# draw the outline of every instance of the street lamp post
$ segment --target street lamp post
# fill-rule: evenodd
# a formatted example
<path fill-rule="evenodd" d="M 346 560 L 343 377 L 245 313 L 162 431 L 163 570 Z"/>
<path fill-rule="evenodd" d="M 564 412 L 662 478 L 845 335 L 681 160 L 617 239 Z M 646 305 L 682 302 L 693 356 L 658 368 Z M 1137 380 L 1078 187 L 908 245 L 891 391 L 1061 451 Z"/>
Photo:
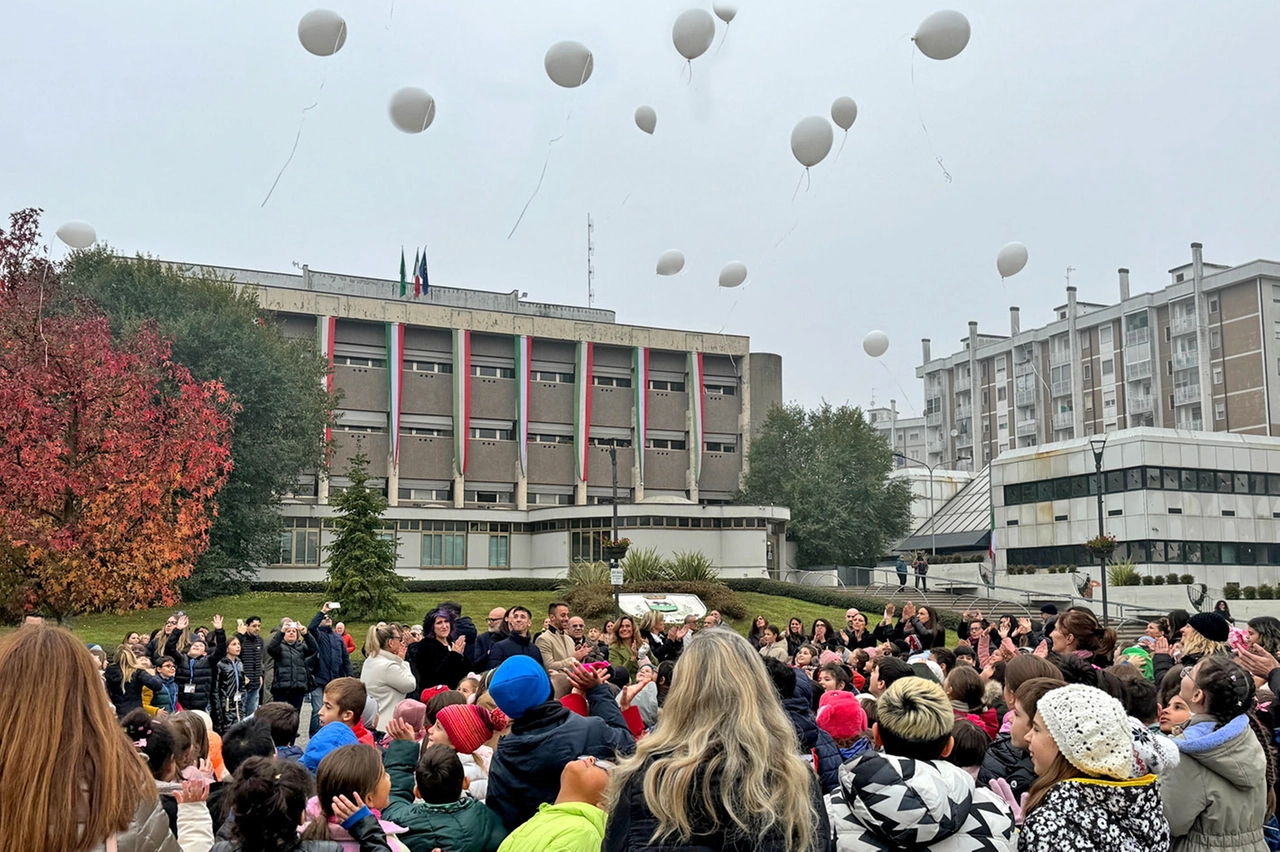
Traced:
<path fill-rule="evenodd" d="M 617 487 L 618 487 L 616 446 L 610 446 L 609 451 L 612 470 L 612 523 L 611 542 L 618 542 L 618 512 Z M 620 586 L 614 585 L 615 599 L 615 623 L 620 617 Z M 611 572 L 619 566 L 619 560 L 615 557 L 610 558 L 610 566 Z"/>
<path fill-rule="evenodd" d="M 1105 535 L 1104 522 L 1104 482 L 1102 474 L 1102 462 L 1107 436 L 1103 435 L 1091 437 L 1089 442 L 1095 463 L 1098 533 L 1099 540 Z M 1108 591 L 1107 561 L 1106 554 L 1099 552 L 1102 601 L 1102 622 L 1104 627 L 1109 626 Z"/>

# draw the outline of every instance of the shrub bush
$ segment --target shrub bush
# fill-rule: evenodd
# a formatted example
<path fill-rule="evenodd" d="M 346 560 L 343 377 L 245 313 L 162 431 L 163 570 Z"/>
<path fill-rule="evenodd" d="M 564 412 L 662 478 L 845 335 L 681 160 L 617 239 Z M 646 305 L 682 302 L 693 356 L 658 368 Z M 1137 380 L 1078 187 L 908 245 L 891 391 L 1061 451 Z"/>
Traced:
<path fill-rule="evenodd" d="M 1179 582 L 1184 585 L 1191 585 L 1196 583 L 1195 575 L 1188 574 L 1184 574 L 1179 576 Z"/>
<path fill-rule="evenodd" d="M 668 576 L 670 580 L 677 582 L 711 583 L 719 580 L 719 574 L 712 560 L 704 554 L 698 551 L 677 551 L 668 565 Z"/>
<path fill-rule="evenodd" d="M 1275 600 L 1276 590 L 1272 585 L 1263 583 L 1258 586 L 1257 594 L 1258 600 Z"/>
<path fill-rule="evenodd" d="M 1166 583 L 1166 579 L 1165 575 L 1158 575 L 1153 578 L 1154 585 L 1164 586 Z"/>
<path fill-rule="evenodd" d="M 491 578 L 468 580 L 405 580 L 405 591 L 412 593 L 433 593 L 455 591 L 555 591 L 560 581 L 554 578 L 495 577 Z M 278 582 L 256 581 L 249 584 L 249 590 L 255 592 L 312 593 L 322 597 L 326 585 L 324 580 Z"/>
<path fill-rule="evenodd" d="M 1140 584 L 1141 580 L 1136 568 L 1131 560 L 1113 562 L 1108 568 L 1108 580 L 1112 586 L 1131 586 Z"/>
<path fill-rule="evenodd" d="M 656 548 L 639 548 L 631 547 L 623 561 L 624 581 L 628 583 L 643 582 L 664 579 L 669 575 L 670 563 L 660 556 Z M 608 582 L 607 571 L 604 582 Z"/>
<path fill-rule="evenodd" d="M 1142 585 L 1147 586 L 1153 585 L 1155 581 L 1155 577 L 1149 576 L 1142 576 L 1141 581 Z"/>
<path fill-rule="evenodd" d="M 1175 585 L 1179 584 L 1180 580 L 1179 575 L 1175 572 L 1171 572 L 1166 575 L 1166 580 L 1167 584 L 1171 585 Z"/>
<path fill-rule="evenodd" d="M 579 560 L 570 564 L 566 576 L 557 583 L 557 590 L 565 593 L 578 588 L 598 586 L 610 587 L 610 566 L 604 562 L 588 562 L 584 560 Z"/>
<path fill-rule="evenodd" d="M 1223 593 L 1224 600 L 1239 600 L 1241 595 L 1241 590 L 1239 582 L 1229 582 L 1224 584 Z"/>
<path fill-rule="evenodd" d="M 1253 600 L 1257 599 L 1257 587 L 1250 585 L 1243 587 L 1242 592 L 1244 600 Z"/>

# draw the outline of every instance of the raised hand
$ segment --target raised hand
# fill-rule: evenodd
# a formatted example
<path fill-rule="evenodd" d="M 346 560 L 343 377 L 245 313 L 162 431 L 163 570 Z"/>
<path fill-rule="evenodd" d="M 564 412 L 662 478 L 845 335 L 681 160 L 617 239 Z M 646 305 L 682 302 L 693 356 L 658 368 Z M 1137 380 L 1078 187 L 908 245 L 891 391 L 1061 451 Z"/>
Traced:
<path fill-rule="evenodd" d="M 574 687 L 585 692 L 606 682 L 609 677 L 609 670 L 604 668 L 591 670 L 586 669 L 581 663 L 576 662 L 565 673 Z"/>
<path fill-rule="evenodd" d="M 575 649 L 574 656 L 576 660 L 581 661 L 590 655 L 592 649 L 589 645 L 585 644 L 580 647 Z"/>
<path fill-rule="evenodd" d="M 456 653 L 461 654 L 465 653 L 466 641 L 465 636 L 459 636 L 454 642 L 451 647 L 451 650 Z"/>
<path fill-rule="evenodd" d="M 1255 676 L 1266 679 L 1272 670 L 1280 667 L 1280 661 L 1277 661 L 1276 657 L 1256 643 L 1246 648 L 1237 651 L 1238 662 L 1248 671 Z"/>
<path fill-rule="evenodd" d="M 177 629 L 180 631 L 186 630 L 190 623 L 188 615 L 183 615 L 178 617 L 177 624 Z"/>
<path fill-rule="evenodd" d="M 393 718 L 386 723 L 386 734 L 394 740 L 411 741 L 415 741 L 414 728 L 407 722 Z"/>
<path fill-rule="evenodd" d="M 1034 651 L 1034 656 L 1042 658 L 1047 658 L 1049 651 L 1048 645 L 1046 640 L 1042 640 Z"/>
<path fill-rule="evenodd" d="M 332 811 L 334 815 L 340 822 L 344 822 L 366 806 L 359 793 L 353 793 L 354 803 L 344 795 L 336 796 L 332 802 Z"/>
<path fill-rule="evenodd" d="M 1170 654 L 1171 650 L 1167 638 L 1163 637 L 1159 637 L 1155 639 L 1153 646 L 1153 653 L 1158 654 Z"/>
<path fill-rule="evenodd" d="M 209 789 L 209 783 L 202 779 L 183 780 L 180 791 L 175 792 L 175 798 L 178 803 L 199 803 L 208 801 Z"/>
<path fill-rule="evenodd" d="M 222 629 L 223 625 L 223 617 L 219 614 L 214 614 L 212 622 L 213 628 L 216 630 Z"/>

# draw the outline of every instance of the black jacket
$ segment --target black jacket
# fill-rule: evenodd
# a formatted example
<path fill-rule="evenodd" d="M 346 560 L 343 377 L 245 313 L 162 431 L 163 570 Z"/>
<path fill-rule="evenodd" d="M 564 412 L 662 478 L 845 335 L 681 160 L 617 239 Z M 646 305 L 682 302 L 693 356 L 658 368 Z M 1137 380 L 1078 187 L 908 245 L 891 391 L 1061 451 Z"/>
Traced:
<path fill-rule="evenodd" d="M 112 663 L 105 671 L 104 675 L 109 697 L 115 707 L 118 718 L 122 719 L 130 712 L 143 706 L 142 691 L 143 686 L 157 693 L 164 691 L 164 685 L 158 677 L 140 669 L 135 670 L 128 683 L 124 683 L 122 670 L 118 664 Z"/>
<path fill-rule="evenodd" d="M 795 696 L 782 702 L 799 740 L 801 754 L 818 775 L 823 793 L 830 793 L 838 787 L 838 772 L 842 759 L 839 749 L 830 735 L 818 727 L 815 718 L 810 709 L 809 693 L 798 687 Z"/>
<path fill-rule="evenodd" d="M 683 642 L 672 639 L 668 639 L 665 633 L 660 635 L 648 634 L 642 638 L 648 642 L 650 649 L 649 657 L 656 663 L 667 661 L 675 661 L 683 649 Z"/>
<path fill-rule="evenodd" d="M 438 685 L 445 685 L 451 690 L 456 689 L 460 681 L 468 674 L 470 664 L 464 655 L 453 651 L 439 641 L 433 636 L 426 637 L 419 643 L 416 661 L 417 688 L 419 693 L 424 689 Z"/>
<path fill-rule="evenodd" d="M 216 731 L 220 734 L 224 733 L 232 726 L 244 718 L 243 692 L 249 687 L 244 683 L 245 669 L 241 660 L 239 677 L 237 681 L 236 662 L 225 656 L 219 661 L 215 671 L 212 720 Z"/>
<path fill-rule="evenodd" d="M 999 734 L 989 748 L 980 768 L 977 781 L 980 786 L 988 787 L 993 779 L 1001 778 L 1007 781 L 1016 798 L 1020 799 L 1022 794 L 1028 792 L 1036 777 L 1029 753 L 1012 745 L 1010 733 Z"/>
<path fill-rule="evenodd" d="M 312 689 L 322 688 L 336 678 L 354 676 L 348 652 L 342 639 L 333 632 L 332 626 L 320 626 L 325 614 L 318 611 L 308 626 L 308 635 L 313 635 L 318 652 L 309 659 L 313 676 Z"/>
<path fill-rule="evenodd" d="M 641 771 L 632 776 L 620 793 L 617 803 L 608 814 L 602 848 L 611 852 L 637 852 L 641 850 L 669 852 L 710 852 L 717 849 L 726 852 L 784 852 L 788 845 L 775 829 L 767 833 L 737 831 L 728 814 L 719 814 L 720 830 L 713 833 L 708 820 L 694 816 L 694 837 L 682 844 L 678 838 L 665 838 L 657 844 L 650 842 L 657 828 L 657 821 L 648 807 L 643 792 L 645 772 Z M 810 795 L 815 817 L 811 851 L 820 852 L 835 849 L 827 811 L 818 782 L 815 778 L 810 787 Z M 711 785 L 713 798 L 719 802 L 720 779 L 712 778 Z M 696 777 L 690 790 L 701 790 L 703 780 Z"/>
<path fill-rule="evenodd" d="M 466 616 L 460 616 L 454 620 L 451 635 L 451 642 L 460 636 L 466 639 L 463 656 L 471 663 L 475 646 L 478 640 L 477 628 L 471 618 Z M 431 637 L 431 633 L 424 624 L 424 638 Z"/>
<path fill-rule="evenodd" d="M 177 669 L 176 679 L 179 691 L 179 701 L 184 709 L 209 712 L 214 688 L 215 670 L 218 662 L 225 653 L 227 641 L 224 629 L 217 629 L 206 644 L 206 654 L 201 657 L 193 658 L 176 650 L 178 632 L 174 632 L 166 646 L 165 654 L 174 658 Z"/>
<path fill-rule="evenodd" d="M 310 670 L 309 659 L 317 653 L 317 644 L 309 632 L 302 637 L 304 641 L 291 644 L 284 641 L 283 632 L 274 632 L 267 646 L 267 653 L 275 661 L 273 682 L 270 687 L 274 690 L 307 690 L 311 674 Z"/>
<path fill-rule="evenodd" d="M 478 672 L 486 671 L 489 667 L 489 659 L 490 653 L 495 644 L 507 638 L 507 633 L 498 633 L 486 632 L 478 636 L 474 643 L 468 646 L 468 650 L 473 667 L 473 671 Z"/>
<path fill-rule="evenodd" d="M 260 635 L 244 634 L 237 633 L 236 637 L 241 640 L 241 650 L 240 659 L 244 667 L 244 672 L 249 680 L 247 689 L 261 688 L 262 684 L 264 643 Z"/>
<path fill-rule="evenodd" d="M 495 644 L 489 654 L 488 668 L 495 669 L 507 658 L 521 655 L 533 657 L 540 665 L 544 665 L 541 653 L 530 637 L 512 634 L 503 640 Z"/>
<path fill-rule="evenodd" d="M 558 702 L 550 700 L 533 708 L 512 722 L 511 732 L 500 739 L 491 763 L 486 804 L 498 814 L 507 830 L 511 831 L 532 817 L 540 805 L 554 802 L 559 792 L 560 776 L 565 766 L 580 756 L 591 756 L 611 760 L 634 751 L 635 741 L 610 690 L 604 686 L 596 686 L 586 694 L 590 716 L 585 717 L 572 713 Z"/>
<path fill-rule="evenodd" d="M 841 640 L 848 649 L 852 650 L 862 648 L 871 648 L 876 646 L 877 641 L 872 630 L 864 630 L 862 637 L 860 639 L 850 630 L 847 629 L 840 632 Z"/>

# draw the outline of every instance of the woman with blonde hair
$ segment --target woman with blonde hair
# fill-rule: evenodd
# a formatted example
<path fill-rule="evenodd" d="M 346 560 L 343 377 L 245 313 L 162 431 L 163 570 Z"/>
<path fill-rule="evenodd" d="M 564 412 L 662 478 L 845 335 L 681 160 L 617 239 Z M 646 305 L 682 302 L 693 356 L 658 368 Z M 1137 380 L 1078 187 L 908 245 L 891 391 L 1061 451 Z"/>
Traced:
<path fill-rule="evenodd" d="M 832 834 L 813 767 L 798 756 L 797 738 L 758 653 L 745 638 L 725 628 L 710 628 L 688 637 L 656 728 L 638 743 L 635 755 L 624 759 L 612 774 L 603 807 L 608 814 L 603 847 L 614 852 L 686 846 L 730 851 L 803 852 L 828 849 Z"/>
<path fill-rule="evenodd" d="M 140 666 L 134 654 L 128 647 L 121 645 L 117 649 L 113 662 L 106 669 L 103 676 L 107 687 L 107 693 L 115 709 L 118 718 L 122 719 L 133 710 L 143 707 L 143 687 L 149 688 L 154 694 L 164 691 L 164 684 L 155 674 Z"/>
<path fill-rule="evenodd" d="M 63 852 L 96 852 L 110 847 L 125 852 L 179 852 L 153 780 L 111 711 L 93 660 L 84 644 L 68 631 L 54 626 L 20 629 L 0 638 L 0 684 L 39 684 L 62 702 L 60 711 L 50 715 L 48 706 L 38 701 L 13 701 L 0 717 L 0 847 L 0 852 L 25 852 L 48 849 Z"/>
<path fill-rule="evenodd" d="M 360 679 L 365 685 L 368 696 L 377 702 L 380 726 L 393 718 L 395 707 L 415 688 L 416 680 L 411 667 L 406 658 L 407 646 L 402 629 L 397 625 L 375 625 L 369 627 L 363 651 L 365 659 L 361 672 Z"/>
<path fill-rule="evenodd" d="M 649 645 L 649 656 L 655 664 L 668 660 L 673 660 L 678 656 L 681 646 L 673 637 L 669 637 L 666 628 L 665 617 L 662 612 L 651 609 L 642 617 L 640 625 L 640 641 Z"/>

